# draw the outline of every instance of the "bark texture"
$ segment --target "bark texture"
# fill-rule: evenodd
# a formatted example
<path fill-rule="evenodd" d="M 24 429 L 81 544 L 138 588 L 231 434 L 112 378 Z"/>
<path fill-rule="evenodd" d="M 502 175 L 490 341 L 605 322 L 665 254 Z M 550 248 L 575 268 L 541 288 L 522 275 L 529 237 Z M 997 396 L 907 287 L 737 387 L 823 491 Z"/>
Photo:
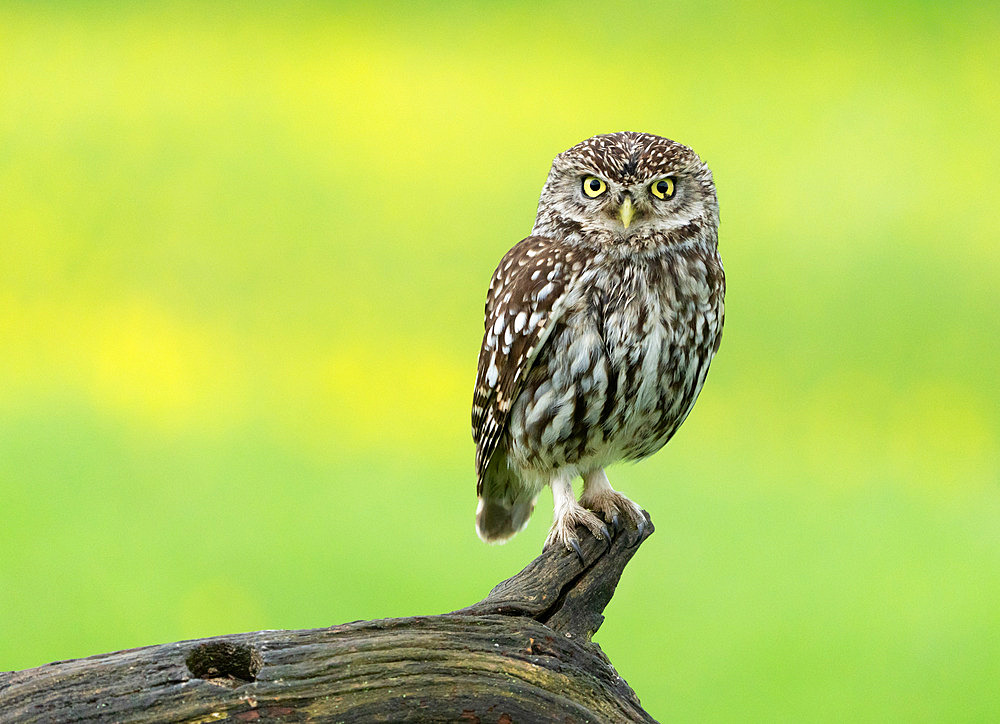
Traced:
<path fill-rule="evenodd" d="M 0 722 L 186 722 L 243 721 L 532 723 L 537 722 L 654 722 L 591 638 L 599 626 L 626 563 L 653 529 L 650 523 L 642 533 L 623 531 L 608 545 L 580 528 L 583 558 L 563 550 L 547 549 L 520 573 L 496 586 L 484 600 L 466 608 L 442 615 L 354 622 L 329 628 L 292 631 L 263 631 L 139 648 L 0 674 Z"/>

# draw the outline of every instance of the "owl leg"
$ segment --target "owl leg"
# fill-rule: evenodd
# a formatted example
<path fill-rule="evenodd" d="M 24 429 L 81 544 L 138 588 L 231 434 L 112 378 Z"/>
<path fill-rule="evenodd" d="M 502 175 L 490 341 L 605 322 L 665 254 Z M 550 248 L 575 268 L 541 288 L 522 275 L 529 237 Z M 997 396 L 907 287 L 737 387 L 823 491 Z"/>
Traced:
<path fill-rule="evenodd" d="M 581 505 L 600 514 L 617 530 L 623 527 L 623 517 L 629 520 L 641 534 L 646 524 L 646 518 L 642 508 L 623 494 L 614 490 L 610 484 L 605 472 L 601 467 L 584 475 L 584 489 L 580 501 Z"/>
<path fill-rule="evenodd" d="M 572 479 L 564 473 L 559 473 L 550 480 L 554 502 L 554 521 L 545 543 L 546 548 L 552 545 L 559 544 L 570 550 L 574 550 L 583 562 L 583 557 L 575 531 L 576 527 L 581 524 L 588 528 L 596 538 L 611 541 L 609 529 L 598 516 L 578 503 L 573 492 Z"/>

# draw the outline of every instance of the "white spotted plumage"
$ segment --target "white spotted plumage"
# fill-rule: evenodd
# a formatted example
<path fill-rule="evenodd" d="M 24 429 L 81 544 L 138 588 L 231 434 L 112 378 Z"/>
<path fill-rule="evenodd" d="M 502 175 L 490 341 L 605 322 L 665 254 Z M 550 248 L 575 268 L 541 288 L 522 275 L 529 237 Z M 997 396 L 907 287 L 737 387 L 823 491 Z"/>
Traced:
<path fill-rule="evenodd" d="M 540 488 L 549 483 L 556 498 L 556 518 L 548 541 L 573 546 L 575 525 L 582 523 L 599 537 L 608 533 L 603 521 L 644 523 L 640 507 L 610 487 L 603 469 L 614 461 L 646 458 L 666 443 L 691 410 L 718 345 L 724 314 L 724 277 L 717 251 L 718 208 L 710 170 L 684 145 L 648 134 L 622 133 L 593 137 L 556 157 L 543 190 L 532 235 L 513 247 L 502 259 L 491 280 L 487 297 L 484 334 L 473 402 L 473 435 L 477 445 L 478 534 L 486 540 L 504 540 L 526 524 Z M 608 190 L 597 200 L 581 193 L 581 180 L 592 175 L 602 178 Z M 651 194 L 648 184 L 667 175 L 674 181 L 674 194 L 663 202 Z M 584 477 L 584 493 L 578 504 L 568 483 L 576 474 Z"/>

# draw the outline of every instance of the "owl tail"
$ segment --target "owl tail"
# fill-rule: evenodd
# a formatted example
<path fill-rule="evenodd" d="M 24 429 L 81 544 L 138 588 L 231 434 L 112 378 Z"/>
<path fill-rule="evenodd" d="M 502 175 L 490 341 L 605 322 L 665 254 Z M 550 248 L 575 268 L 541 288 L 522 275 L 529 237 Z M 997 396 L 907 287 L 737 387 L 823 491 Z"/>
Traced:
<path fill-rule="evenodd" d="M 536 495 L 527 489 L 517 474 L 508 467 L 506 456 L 498 450 L 493 456 L 480 481 L 479 488 L 479 501 L 476 516 L 476 532 L 483 541 L 493 543 L 503 543 L 526 526 L 534 508 Z"/>

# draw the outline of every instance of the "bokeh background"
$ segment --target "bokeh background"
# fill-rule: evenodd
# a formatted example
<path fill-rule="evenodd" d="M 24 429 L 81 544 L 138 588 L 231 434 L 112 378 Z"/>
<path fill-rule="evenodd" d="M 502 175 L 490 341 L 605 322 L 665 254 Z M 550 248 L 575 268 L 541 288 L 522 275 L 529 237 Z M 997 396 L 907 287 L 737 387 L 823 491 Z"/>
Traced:
<path fill-rule="evenodd" d="M 906 2 L 760 3 L 229 3 L 5 2 L 0 5 L 0 671 L 146 644 L 256 629 L 318 627 L 359 619 L 445 612 L 471 603 L 538 553 L 552 512 L 547 491 L 528 529 L 504 547 L 477 540 L 469 410 L 486 284 L 501 254 L 530 230 L 541 185 L 554 154 L 597 132 L 644 129 L 691 144 L 715 170 L 722 210 L 721 247 L 729 280 L 725 339 L 700 401 L 674 442 L 648 462 L 612 469 L 611 480 L 650 510 L 658 530 L 627 570 L 597 640 L 654 716 L 665 721 L 996 721 L 1000 715 L 1000 334 L 997 170 L 1000 166 L 1000 4 Z"/>

